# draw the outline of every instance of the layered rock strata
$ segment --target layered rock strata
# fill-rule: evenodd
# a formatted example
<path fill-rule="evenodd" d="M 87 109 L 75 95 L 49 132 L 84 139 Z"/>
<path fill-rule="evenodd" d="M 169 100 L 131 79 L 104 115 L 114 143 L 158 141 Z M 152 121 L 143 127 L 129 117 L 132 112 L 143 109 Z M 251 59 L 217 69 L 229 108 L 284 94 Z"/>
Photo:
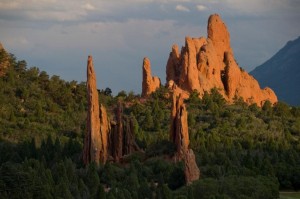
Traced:
<path fill-rule="evenodd" d="M 142 95 L 143 97 L 147 97 L 148 96 L 158 88 L 159 88 L 161 83 L 159 78 L 157 77 L 153 77 L 151 73 L 151 66 L 150 61 L 148 58 L 144 58 L 143 63 L 143 72 L 142 89 Z"/>
<path fill-rule="evenodd" d="M 260 89 L 258 82 L 250 75 L 238 66 L 234 58 L 232 50 L 230 46 L 230 36 L 226 26 L 219 15 L 215 14 L 209 17 L 207 29 L 208 34 L 207 38 L 202 37 L 198 38 L 185 37 L 185 45 L 179 54 L 178 45 L 173 45 L 166 67 L 166 79 L 168 87 L 176 87 L 177 93 L 191 92 L 195 90 L 199 92 L 202 97 L 205 91 L 209 91 L 215 86 L 228 102 L 233 102 L 235 98 L 242 97 L 245 102 L 249 104 L 255 103 L 261 107 L 266 100 L 268 100 L 272 103 L 277 102 L 277 98 L 274 92 L 269 88 Z"/>
<path fill-rule="evenodd" d="M 188 116 L 186 108 L 181 95 L 180 94 L 178 100 L 175 93 L 173 95 L 171 115 L 171 121 L 170 140 L 175 144 L 176 148 L 176 152 L 174 156 L 174 161 L 183 161 L 185 166 L 185 170 L 184 170 L 186 182 L 188 185 L 194 181 L 199 179 L 200 175 L 200 171 L 196 163 L 195 156 L 193 150 L 189 148 L 189 141 L 188 124 L 187 120 Z"/>

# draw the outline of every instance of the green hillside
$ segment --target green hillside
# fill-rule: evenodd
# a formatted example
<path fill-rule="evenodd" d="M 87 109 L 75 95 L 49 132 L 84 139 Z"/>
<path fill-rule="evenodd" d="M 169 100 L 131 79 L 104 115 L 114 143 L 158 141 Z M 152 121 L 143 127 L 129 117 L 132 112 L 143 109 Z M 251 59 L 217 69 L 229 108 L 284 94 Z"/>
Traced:
<path fill-rule="evenodd" d="M 279 190 L 300 190 L 300 108 L 289 106 L 283 103 L 279 103 L 273 107 L 267 102 L 261 109 L 255 105 L 247 106 L 240 98 L 229 106 L 215 88 L 200 100 L 197 93 L 193 93 L 187 101 L 190 145 L 194 150 L 201 173 L 200 179 L 189 186 L 185 186 L 182 162 L 172 163 L 169 157 L 175 152 L 175 146 L 169 141 L 170 113 L 171 101 L 168 97 L 168 89 L 161 87 L 146 102 L 132 92 L 121 91 L 113 97 L 109 88 L 99 91 L 99 99 L 111 113 L 121 99 L 125 105 L 124 112 L 128 117 L 134 118 L 134 130 L 137 144 L 145 151 L 125 157 L 122 164 L 110 163 L 98 166 L 91 164 L 87 167 L 83 166 L 81 155 L 86 127 L 86 111 L 87 107 L 85 83 L 67 82 L 56 76 L 49 77 L 46 72 L 34 67 L 29 68 L 25 61 L 19 61 L 13 56 L 2 50 L 0 54 L 0 63 L 8 57 L 9 65 L 0 81 L 0 198 L 149 198 L 204 198 L 210 199 L 247 198 L 268 199 L 279 198 Z"/>

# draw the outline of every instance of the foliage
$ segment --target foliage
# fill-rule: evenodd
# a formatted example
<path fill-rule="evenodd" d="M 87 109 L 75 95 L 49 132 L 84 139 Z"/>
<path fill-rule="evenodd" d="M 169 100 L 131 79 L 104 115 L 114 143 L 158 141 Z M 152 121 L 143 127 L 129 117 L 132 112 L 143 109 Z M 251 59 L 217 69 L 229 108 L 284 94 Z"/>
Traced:
<path fill-rule="evenodd" d="M 136 143 L 144 150 L 144 154 L 132 154 L 123 165 L 111 163 L 100 165 L 91 164 L 86 167 L 82 164 L 81 156 L 84 135 L 86 130 L 86 110 L 87 104 L 85 83 L 69 82 L 62 80 L 57 76 L 51 76 L 35 67 L 27 68 L 26 61 L 17 61 L 12 54 L 9 58 L 9 67 L 0 79 L 0 198 L 225 198 L 279 198 L 278 189 L 300 189 L 300 107 L 292 107 L 280 102 L 273 106 L 267 101 L 261 108 L 254 104 L 249 106 L 238 98 L 231 105 L 227 104 L 216 88 L 204 94 L 201 99 L 195 90 L 187 100 L 190 146 L 194 151 L 201 173 L 201 179 L 190 186 L 185 186 L 183 167 L 182 161 L 175 164 L 171 159 L 176 149 L 173 143 L 169 142 L 170 114 L 171 104 L 169 91 L 162 86 L 146 100 L 131 92 L 121 91 L 114 97 L 110 88 L 99 90 L 99 100 L 111 113 L 121 99 L 124 104 L 124 115 L 133 118 Z M 1 51 L 0 58 L 4 56 Z"/>

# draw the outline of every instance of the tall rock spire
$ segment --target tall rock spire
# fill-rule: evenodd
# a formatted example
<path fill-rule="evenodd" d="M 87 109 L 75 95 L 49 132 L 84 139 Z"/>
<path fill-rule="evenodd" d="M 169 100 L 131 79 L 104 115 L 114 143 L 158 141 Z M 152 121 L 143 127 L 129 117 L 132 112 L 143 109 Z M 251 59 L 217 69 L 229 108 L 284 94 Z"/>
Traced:
<path fill-rule="evenodd" d="M 99 108 L 99 104 L 97 86 L 96 79 L 96 75 L 94 69 L 92 56 L 88 56 L 87 67 L 87 97 L 88 103 L 87 126 L 87 131 L 85 136 L 84 149 L 83 160 L 85 164 L 87 164 L 91 162 L 96 162 L 98 165 L 100 158 L 100 149 L 102 145 L 100 137 L 100 131 Z"/>
<path fill-rule="evenodd" d="M 151 66 L 150 61 L 148 58 L 144 58 L 143 63 L 143 72 L 142 89 L 142 96 L 145 97 L 149 95 L 153 92 L 158 88 L 160 87 L 160 79 L 157 77 L 152 77 L 151 70 Z"/>
<path fill-rule="evenodd" d="M 171 114 L 171 121 L 170 140 L 175 144 L 176 148 L 176 152 L 174 157 L 175 161 L 183 161 L 185 166 L 184 170 L 186 183 L 189 184 L 196 180 L 198 180 L 200 176 L 200 171 L 198 167 L 196 162 L 195 157 L 193 150 L 189 148 L 189 144 L 188 121 L 188 114 L 182 97 L 180 94 L 178 100 L 175 93 L 173 95 L 172 107 Z"/>
<path fill-rule="evenodd" d="M 115 111 L 115 121 L 110 121 L 107 112 L 105 108 L 101 103 L 99 107 L 99 102 L 96 79 L 96 75 L 94 69 L 93 63 L 92 56 L 89 56 L 87 63 L 87 99 L 88 103 L 87 120 L 87 131 L 85 136 L 83 154 L 83 160 L 84 164 L 89 164 L 90 162 L 94 162 L 97 164 L 102 163 L 106 163 L 111 156 L 115 162 L 120 162 L 123 156 L 131 153 L 134 151 L 139 151 L 139 148 L 135 142 L 133 128 L 133 122 L 129 119 L 125 119 L 123 116 L 123 106 L 120 101 Z M 124 120 L 126 125 L 125 124 L 126 128 L 124 128 Z"/>
<path fill-rule="evenodd" d="M 106 162 L 108 157 L 108 142 L 110 134 L 111 128 L 108 116 L 107 115 L 105 107 L 101 104 L 99 108 L 99 101 L 97 88 L 96 77 L 93 64 L 92 56 L 89 55 L 87 63 L 87 99 L 88 103 L 87 124 L 87 131 L 85 137 L 84 143 L 83 160 L 84 164 L 87 164 L 91 162 L 95 162 L 97 164 Z"/>

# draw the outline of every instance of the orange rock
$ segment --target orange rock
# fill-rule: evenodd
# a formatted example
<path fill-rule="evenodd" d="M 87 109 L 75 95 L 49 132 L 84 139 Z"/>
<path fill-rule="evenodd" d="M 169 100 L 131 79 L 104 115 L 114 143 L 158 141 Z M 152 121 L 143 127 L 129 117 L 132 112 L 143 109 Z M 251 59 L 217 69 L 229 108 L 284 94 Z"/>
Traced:
<path fill-rule="evenodd" d="M 98 94 L 96 81 L 96 77 L 94 69 L 92 57 L 89 55 L 87 66 L 87 91 L 88 105 L 87 126 L 87 130 L 84 141 L 83 160 L 84 164 L 89 164 L 90 162 L 94 162 L 97 164 L 102 163 L 106 163 L 109 159 L 109 157 L 113 157 L 113 161 L 119 162 L 124 155 L 127 155 L 135 151 L 140 151 L 139 147 L 135 142 L 133 128 L 133 121 L 130 119 L 124 119 L 123 114 L 123 106 L 121 102 L 119 102 L 117 107 L 115 110 L 115 121 L 110 121 L 105 108 L 101 103 L 99 108 Z M 124 129 L 124 123 L 126 124 Z"/>
<path fill-rule="evenodd" d="M 96 77 L 93 64 L 92 56 L 88 56 L 87 71 L 87 92 L 88 104 L 87 127 L 87 131 L 85 137 L 84 147 L 83 160 L 85 164 L 87 164 L 91 162 L 95 162 L 99 165 L 100 155 L 100 150 L 102 147 L 100 132 L 99 107 L 98 94 L 96 82 Z"/>
<path fill-rule="evenodd" d="M 150 60 L 148 58 L 144 58 L 143 63 L 143 73 L 142 90 L 142 96 L 144 97 L 148 96 L 158 88 L 160 87 L 160 79 L 157 77 L 152 77 L 151 70 Z"/>
<path fill-rule="evenodd" d="M 184 161 L 185 169 L 184 169 L 186 184 L 190 184 L 194 181 L 198 180 L 200 176 L 200 171 L 195 160 L 196 159 L 194 153 L 192 149 L 190 149 L 185 152 Z"/>
<path fill-rule="evenodd" d="M 202 37 L 198 38 L 194 38 L 186 37 L 185 41 L 185 45 L 182 49 L 181 54 L 178 53 L 178 47 L 173 45 L 166 67 L 166 79 L 168 88 L 173 87 L 174 93 L 184 93 L 184 91 L 189 93 L 195 90 L 197 90 L 202 97 L 205 91 L 209 92 L 212 88 L 216 87 L 228 102 L 233 102 L 236 97 L 242 97 L 246 103 L 250 104 L 255 103 L 259 106 L 262 106 L 265 101 L 268 100 L 272 103 L 277 103 L 277 98 L 274 92 L 269 88 L 261 89 L 257 81 L 251 76 L 240 68 L 234 59 L 233 52 L 230 46 L 230 36 L 224 23 L 218 14 L 214 14 L 209 17 L 207 29 L 208 34 L 207 39 Z"/>
<path fill-rule="evenodd" d="M 188 126 L 187 119 L 187 113 L 185 105 L 183 102 L 183 97 L 182 99 L 181 94 L 177 100 L 177 96 L 173 94 L 172 106 L 171 115 L 171 123 L 170 138 L 172 142 L 176 145 L 178 159 L 183 159 L 183 154 L 188 150 L 189 142 Z"/>
<path fill-rule="evenodd" d="M 107 161 L 109 154 L 109 143 L 111 131 L 111 127 L 109 118 L 107 114 L 106 108 L 101 104 L 100 105 L 100 119 L 99 117 L 100 123 L 100 135 L 102 146 L 101 144 L 100 153 L 100 160 L 103 164 L 104 163 Z"/>
<path fill-rule="evenodd" d="M 176 153 L 174 157 L 175 161 L 179 161 L 183 160 L 185 167 L 184 171 L 185 175 L 186 183 L 189 184 L 194 181 L 199 179 L 200 175 L 200 171 L 196 163 L 195 156 L 192 149 L 189 148 L 189 141 L 188 124 L 187 120 L 188 116 L 187 111 L 183 102 L 183 99 L 180 94 L 178 100 L 175 93 L 173 95 L 172 107 L 171 114 L 171 119 L 170 140 L 176 145 Z"/>

